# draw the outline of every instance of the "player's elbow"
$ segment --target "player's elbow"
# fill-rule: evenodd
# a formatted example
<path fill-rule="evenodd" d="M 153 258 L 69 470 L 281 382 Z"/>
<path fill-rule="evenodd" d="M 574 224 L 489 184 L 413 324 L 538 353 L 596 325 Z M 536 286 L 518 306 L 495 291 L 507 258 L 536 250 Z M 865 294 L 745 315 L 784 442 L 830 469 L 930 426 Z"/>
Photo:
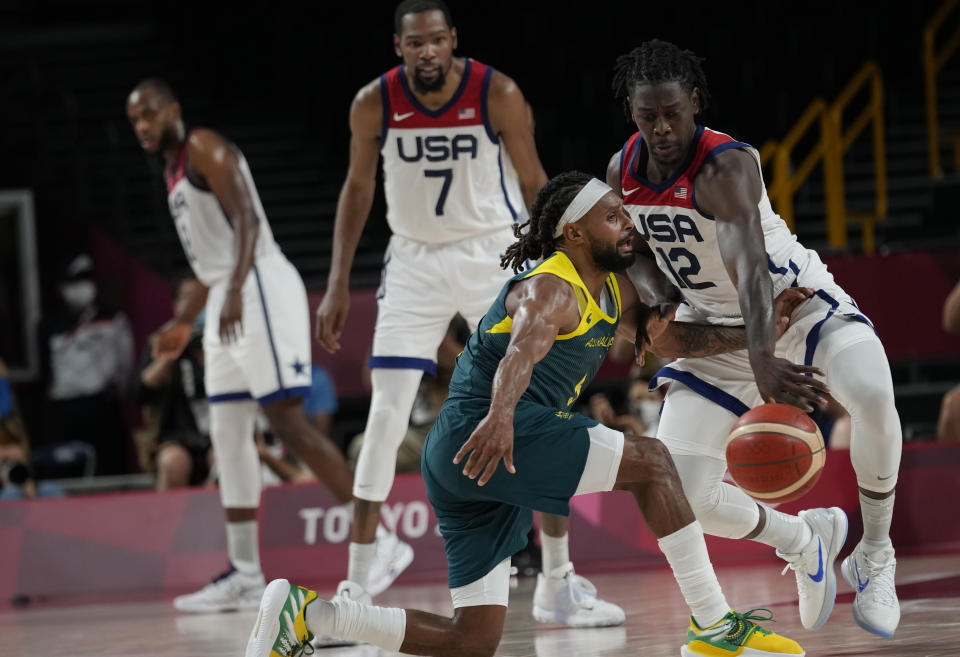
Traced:
<path fill-rule="evenodd" d="M 254 238 L 258 235 L 260 228 L 260 221 L 258 215 L 251 209 L 238 213 L 234 222 L 235 228 L 242 230 L 250 237 Z"/>

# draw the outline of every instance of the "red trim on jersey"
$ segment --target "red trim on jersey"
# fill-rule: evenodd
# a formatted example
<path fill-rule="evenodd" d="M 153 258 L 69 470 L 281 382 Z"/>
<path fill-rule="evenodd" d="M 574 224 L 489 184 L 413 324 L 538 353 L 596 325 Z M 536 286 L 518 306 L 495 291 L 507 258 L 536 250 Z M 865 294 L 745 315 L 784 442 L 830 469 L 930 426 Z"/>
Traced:
<path fill-rule="evenodd" d="M 164 171 L 164 178 L 166 183 L 168 194 L 170 194 L 179 181 L 185 177 L 185 163 L 187 147 L 187 141 L 185 140 L 182 148 L 175 165 L 167 165 Z M 187 138 L 190 137 L 188 132 Z"/>
<path fill-rule="evenodd" d="M 695 209 L 693 188 L 695 178 L 701 167 L 717 148 L 729 143 L 731 147 L 747 147 L 728 135 L 701 126 L 698 131 L 686 157 L 688 163 L 680 173 L 660 183 L 652 183 L 639 173 L 631 169 L 642 144 L 642 135 L 638 131 L 627 140 L 621 153 L 621 184 L 625 205 L 656 206 L 668 206 Z"/>
<path fill-rule="evenodd" d="M 389 105 L 383 109 L 390 113 L 386 125 L 390 129 L 440 128 L 479 125 L 483 125 L 483 80 L 488 67 L 480 62 L 467 58 L 465 62 L 464 74 L 460 85 L 451 98 L 443 107 L 433 110 L 425 107 L 417 100 L 407 83 L 403 65 L 398 66 L 387 72 L 385 76 Z"/>

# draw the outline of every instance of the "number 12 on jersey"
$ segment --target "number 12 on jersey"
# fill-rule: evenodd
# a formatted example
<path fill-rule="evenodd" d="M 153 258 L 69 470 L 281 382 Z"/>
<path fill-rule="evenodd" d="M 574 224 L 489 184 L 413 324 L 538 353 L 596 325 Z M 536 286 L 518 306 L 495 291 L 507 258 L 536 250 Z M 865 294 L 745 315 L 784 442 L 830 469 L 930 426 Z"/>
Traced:
<path fill-rule="evenodd" d="M 437 216 L 443 216 L 445 203 L 452 182 L 453 170 L 451 167 L 446 169 L 430 169 L 424 170 L 424 175 L 428 178 L 442 178 L 443 182 L 435 209 Z"/>
<path fill-rule="evenodd" d="M 695 289 L 703 289 L 717 286 L 711 281 L 693 281 L 691 277 L 700 273 L 701 266 L 695 255 L 683 247 L 673 247 L 667 254 L 661 247 L 656 247 L 656 250 L 675 281 L 680 288 Z M 674 264 L 685 265 L 675 267 Z"/>

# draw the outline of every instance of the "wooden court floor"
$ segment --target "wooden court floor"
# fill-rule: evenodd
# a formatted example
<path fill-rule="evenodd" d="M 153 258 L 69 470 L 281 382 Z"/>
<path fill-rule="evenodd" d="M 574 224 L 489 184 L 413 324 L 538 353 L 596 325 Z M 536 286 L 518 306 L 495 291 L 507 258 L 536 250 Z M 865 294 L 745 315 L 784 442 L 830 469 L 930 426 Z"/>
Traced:
<path fill-rule="evenodd" d="M 775 612 L 776 622 L 768 626 L 799 641 L 810 656 L 954 657 L 960 655 L 960 555 L 899 558 L 897 580 L 903 618 L 894 639 L 886 640 L 868 634 L 855 625 L 851 613 L 852 592 L 840 579 L 836 609 L 827 624 L 817 632 L 807 632 L 800 626 L 792 571 L 781 577 L 777 563 L 719 568 L 718 573 L 729 602 L 742 612 L 753 607 L 768 607 Z M 167 600 L 133 600 L 59 605 L 50 602 L 0 613 L 0 657 L 130 657 L 241 657 L 255 612 L 202 616 L 177 614 Z M 674 657 L 679 655 L 688 615 L 669 570 L 665 569 L 599 574 L 590 577 L 604 597 L 625 607 L 628 619 L 623 627 L 579 630 L 539 625 L 531 619 L 533 579 L 521 578 L 511 594 L 511 605 L 498 655 L 516 657 L 621 657 Z M 395 587 L 381 596 L 379 603 L 414 607 L 444 613 L 450 612 L 449 594 L 443 585 Z M 379 657 L 386 654 L 369 645 L 318 650 L 317 657 Z"/>

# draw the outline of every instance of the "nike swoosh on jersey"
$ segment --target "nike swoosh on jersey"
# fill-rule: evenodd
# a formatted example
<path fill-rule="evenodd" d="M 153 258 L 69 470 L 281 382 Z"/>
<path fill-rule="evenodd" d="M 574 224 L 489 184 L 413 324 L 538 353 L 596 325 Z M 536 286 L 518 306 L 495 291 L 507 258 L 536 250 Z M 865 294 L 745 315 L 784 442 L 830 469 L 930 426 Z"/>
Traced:
<path fill-rule="evenodd" d="M 394 112 L 393 117 L 393 121 L 402 121 L 414 115 L 415 112 L 410 112 L 401 114 Z"/>
<path fill-rule="evenodd" d="M 817 583 L 822 582 L 824 575 L 824 565 L 822 555 L 822 541 L 818 536 L 818 571 L 814 574 L 808 574 L 811 580 Z"/>
<path fill-rule="evenodd" d="M 622 193 L 624 197 L 640 189 L 639 185 L 638 187 L 633 188 L 628 190 L 629 189 L 621 187 Z"/>

